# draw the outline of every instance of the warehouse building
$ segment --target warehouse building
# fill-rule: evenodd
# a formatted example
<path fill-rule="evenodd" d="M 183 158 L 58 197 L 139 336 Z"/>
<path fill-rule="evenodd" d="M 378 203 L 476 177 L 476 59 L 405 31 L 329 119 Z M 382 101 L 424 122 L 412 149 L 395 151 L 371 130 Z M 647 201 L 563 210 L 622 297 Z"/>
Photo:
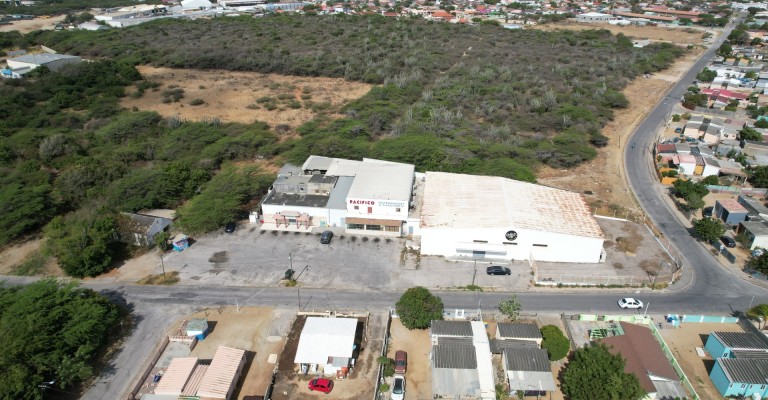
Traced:
<path fill-rule="evenodd" d="M 414 188 L 414 165 L 370 159 L 360 161 L 314 156 L 310 156 L 300 168 L 289 164 L 281 169 L 276 180 L 261 203 L 262 229 L 300 229 L 309 230 L 315 227 L 339 227 L 350 233 L 398 236 L 408 231 L 407 226 L 418 227 L 418 218 L 409 218 Z"/>
<path fill-rule="evenodd" d="M 421 208 L 421 254 L 451 257 L 484 258 L 557 262 L 599 263 L 605 260 L 603 232 L 580 194 L 500 177 L 478 176 L 437 172 L 427 172 L 425 177 L 423 201 Z"/>

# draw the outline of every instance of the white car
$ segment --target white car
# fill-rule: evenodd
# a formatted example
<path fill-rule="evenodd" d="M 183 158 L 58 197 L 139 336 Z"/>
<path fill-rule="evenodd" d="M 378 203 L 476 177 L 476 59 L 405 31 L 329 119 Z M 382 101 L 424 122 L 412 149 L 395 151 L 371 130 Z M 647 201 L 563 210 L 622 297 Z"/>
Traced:
<path fill-rule="evenodd" d="M 618 301 L 618 305 L 623 309 L 639 309 L 643 308 L 643 302 L 639 300 L 632 298 L 623 298 Z"/>
<path fill-rule="evenodd" d="M 397 374 L 394 378 L 394 382 L 392 387 L 392 391 L 391 400 L 404 400 L 405 388 L 406 384 L 405 377 Z"/>

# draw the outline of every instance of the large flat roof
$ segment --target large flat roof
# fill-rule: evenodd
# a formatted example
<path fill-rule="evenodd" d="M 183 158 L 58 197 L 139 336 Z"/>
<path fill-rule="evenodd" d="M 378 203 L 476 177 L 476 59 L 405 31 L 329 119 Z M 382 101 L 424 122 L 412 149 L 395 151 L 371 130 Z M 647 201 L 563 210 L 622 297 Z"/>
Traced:
<path fill-rule="evenodd" d="M 321 364 L 329 363 L 329 357 L 341 357 L 352 358 L 353 349 L 358 320 L 353 318 L 337 318 L 307 317 L 298 342 L 294 363 Z"/>
<path fill-rule="evenodd" d="M 356 176 L 348 195 L 349 198 L 364 199 L 391 200 L 398 200 L 407 202 L 410 200 L 415 169 L 414 165 L 391 162 L 372 159 L 364 159 L 358 168 Z"/>
<path fill-rule="evenodd" d="M 62 54 L 40 53 L 34 54 L 28 54 L 13 58 L 10 59 L 10 61 L 22 62 L 27 63 L 41 65 L 55 61 L 63 59 L 80 59 L 80 57 L 71 55 Z"/>
<path fill-rule="evenodd" d="M 479 176 L 438 172 L 427 172 L 421 219 L 421 228 L 520 228 L 594 238 L 603 238 L 603 233 L 581 194 L 501 177 Z"/>
<path fill-rule="evenodd" d="M 195 357 L 182 357 L 180 358 L 174 358 L 169 365 L 161 380 L 155 388 L 155 394 L 180 396 L 190 376 L 194 370 L 199 359 Z"/>

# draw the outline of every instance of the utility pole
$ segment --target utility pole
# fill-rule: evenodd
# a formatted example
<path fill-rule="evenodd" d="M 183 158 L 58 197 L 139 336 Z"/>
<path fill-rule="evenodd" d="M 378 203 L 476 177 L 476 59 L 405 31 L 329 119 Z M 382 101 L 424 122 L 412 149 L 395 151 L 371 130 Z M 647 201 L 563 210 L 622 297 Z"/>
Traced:
<path fill-rule="evenodd" d="M 477 260 L 475 258 L 474 261 L 474 267 L 472 281 L 472 286 L 474 286 L 475 285 L 476 273 Z"/>
<path fill-rule="evenodd" d="M 163 255 L 162 253 L 160 256 L 162 272 L 163 274 L 163 279 L 167 278 L 166 277 L 166 274 L 164 266 L 164 262 Z"/>

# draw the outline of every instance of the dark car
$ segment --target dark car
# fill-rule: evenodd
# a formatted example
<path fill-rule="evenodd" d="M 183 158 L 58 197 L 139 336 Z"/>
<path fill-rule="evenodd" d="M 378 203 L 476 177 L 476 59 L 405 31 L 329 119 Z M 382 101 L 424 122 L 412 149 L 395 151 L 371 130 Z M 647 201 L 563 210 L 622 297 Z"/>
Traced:
<path fill-rule="evenodd" d="M 405 374 L 407 370 L 407 352 L 400 350 L 395 353 L 394 372 L 397 374 Z"/>
<path fill-rule="evenodd" d="M 308 387 L 310 391 L 319 391 L 327 394 L 331 392 L 333 388 L 333 381 L 323 378 L 317 378 L 309 381 Z"/>
<path fill-rule="evenodd" d="M 511 270 L 508 268 L 500 266 L 489 266 L 486 271 L 488 275 L 511 275 Z"/>
<path fill-rule="evenodd" d="M 329 231 L 324 231 L 321 236 L 320 241 L 321 244 L 330 244 L 333 237 L 333 232 Z"/>
<path fill-rule="evenodd" d="M 731 248 L 735 248 L 736 246 L 736 240 L 728 236 L 723 236 L 719 239 L 726 245 L 724 246 Z"/>
<path fill-rule="evenodd" d="M 702 209 L 702 216 L 705 218 L 711 218 L 713 213 L 713 207 L 709 206 L 711 207 L 706 207 Z"/>
<path fill-rule="evenodd" d="M 226 224 L 225 228 L 225 232 L 228 233 L 232 233 L 236 230 L 236 226 L 235 222 L 230 222 Z"/>

